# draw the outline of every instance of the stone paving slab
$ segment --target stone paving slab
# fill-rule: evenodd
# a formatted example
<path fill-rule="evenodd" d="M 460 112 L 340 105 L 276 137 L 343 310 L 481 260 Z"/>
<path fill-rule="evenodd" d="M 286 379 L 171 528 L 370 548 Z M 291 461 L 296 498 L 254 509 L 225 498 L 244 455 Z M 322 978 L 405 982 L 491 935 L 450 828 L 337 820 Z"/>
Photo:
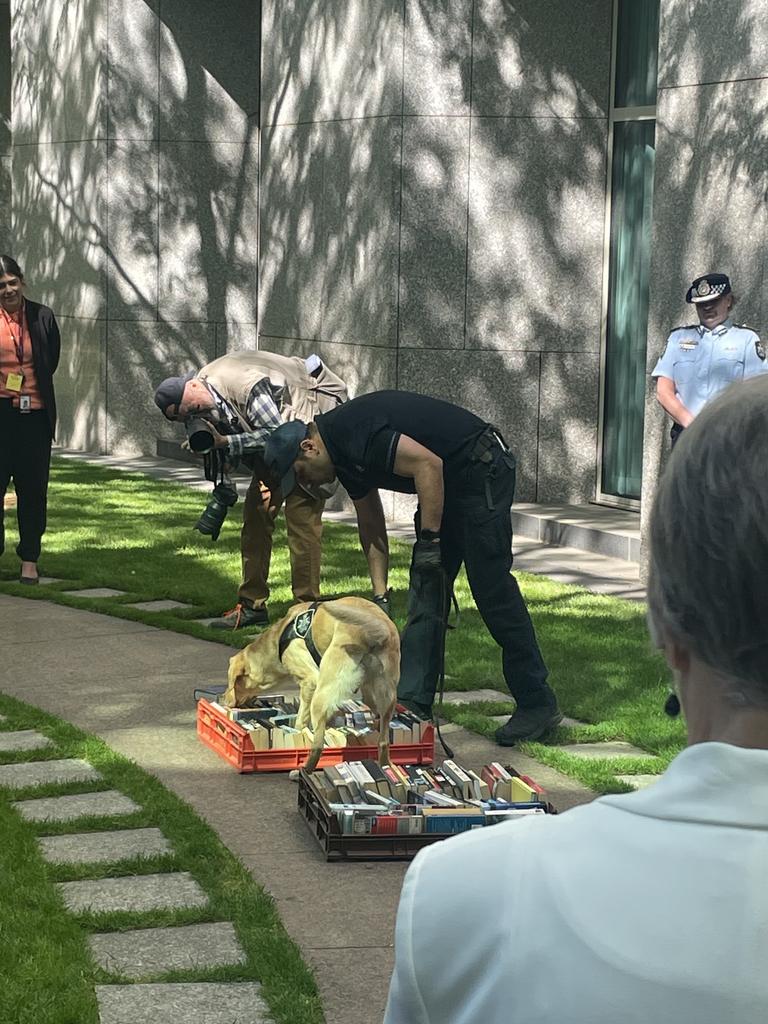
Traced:
<path fill-rule="evenodd" d="M 7 716 L 0 714 L 0 722 L 4 722 L 8 720 L 7 717 Z"/>
<path fill-rule="evenodd" d="M 71 821 L 82 817 L 128 815 L 140 810 L 140 806 L 123 794 L 112 790 L 14 802 L 13 806 L 26 821 Z"/>
<path fill-rule="evenodd" d="M 233 924 L 226 922 L 219 922 L 167 928 L 138 929 L 127 932 L 92 934 L 89 939 L 92 954 L 98 965 L 106 971 L 133 979 L 169 971 L 206 968 L 244 963 L 247 958 L 238 941 Z"/>
<path fill-rule="evenodd" d="M 629 785 L 634 789 L 643 789 L 657 781 L 662 776 L 647 774 L 639 774 L 637 775 L 617 775 L 616 778 Z"/>
<path fill-rule="evenodd" d="M 485 701 L 492 702 L 510 702 L 514 700 L 509 692 L 506 693 L 492 689 L 479 689 L 468 691 L 445 691 L 443 698 L 444 703 L 455 705 L 459 704 Z"/>
<path fill-rule="evenodd" d="M 218 1024 L 268 1024 L 272 1019 L 262 998 L 260 984 L 251 982 L 229 983 L 153 984 L 96 986 L 100 1024 Z"/>
<path fill-rule="evenodd" d="M 207 904 L 208 898 L 193 877 L 188 872 L 177 872 L 82 881 L 57 883 L 67 908 L 76 913 L 86 911 L 97 913 L 116 911 L 142 912 L 159 909 L 174 909 L 202 907 Z"/>
<path fill-rule="evenodd" d="M 622 757 L 639 757 L 646 758 L 655 756 L 624 741 L 605 741 L 607 742 L 581 743 L 557 746 L 559 750 L 577 757 L 599 759 L 610 759 Z"/>
<path fill-rule="evenodd" d="M 83 782 L 98 781 L 103 777 L 86 761 L 79 759 L 64 759 L 60 760 L 37 761 L 11 765 L 0 765 L 0 786 L 16 788 L 54 783 Z"/>
<path fill-rule="evenodd" d="M 121 596 L 128 592 L 122 590 L 106 587 L 96 587 L 83 589 L 62 591 L 66 594 L 85 597 L 99 598 L 117 596 Z"/>
<path fill-rule="evenodd" d="M 184 608 L 190 608 L 192 605 L 169 599 L 160 599 L 134 603 L 130 603 L 125 606 L 146 611 L 163 611 Z"/>
<path fill-rule="evenodd" d="M 566 727 L 575 727 L 584 726 L 589 724 L 564 715 L 560 725 Z M 509 719 L 510 715 L 501 715 L 499 716 L 490 716 L 491 720 L 501 724 L 506 723 Z"/>
<path fill-rule="evenodd" d="M 73 834 L 39 838 L 38 842 L 44 859 L 49 862 L 74 864 L 81 863 L 115 862 L 135 857 L 163 854 L 172 852 L 172 847 L 158 828 L 139 828 L 133 829 Z"/>
<path fill-rule="evenodd" d="M 0 732 L 0 752 L 10 752 L 30 750 L 54 746 L 53 742 L 49 738 L 34 730 L 20 730 L 11 732 Z"/>
<path fill-rule="evenodd" d="M 215 616 L 199 619 L 192 620 L 200 624 L 207 627 L 213 622 L 216 621 L 222 616 Z"/>
<path fill-rule="evenodd" d="M 61 582 L 60 578 L 49 577 L 47 576 L 39 576 L 39 585 L 43 585 L 43 586 Z"/>

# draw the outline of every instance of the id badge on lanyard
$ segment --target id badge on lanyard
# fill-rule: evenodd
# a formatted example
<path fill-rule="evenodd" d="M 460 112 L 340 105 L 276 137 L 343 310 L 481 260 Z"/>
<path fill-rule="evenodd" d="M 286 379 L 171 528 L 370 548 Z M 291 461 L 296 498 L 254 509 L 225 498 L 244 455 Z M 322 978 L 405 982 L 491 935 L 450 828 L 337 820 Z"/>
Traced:
<path fill-rule="evenodd" d="M 24 380 L 24 375 L 22 370 L 24 353 L 24 314 L 22 310 L 20 318 L 18 337 L 14 334 L 9 325 L 9 329 L 13 342 L 16 356 L 19 366 L 19 372 L 9 372 L 6 377 L 5 386 L 8 391 L 19 393 L 21 392 Z M 29 411 L 29 396 L 24 396 L 27 400 L 25 405 L 20 396 L 20 407 L 22 411 Z"/>

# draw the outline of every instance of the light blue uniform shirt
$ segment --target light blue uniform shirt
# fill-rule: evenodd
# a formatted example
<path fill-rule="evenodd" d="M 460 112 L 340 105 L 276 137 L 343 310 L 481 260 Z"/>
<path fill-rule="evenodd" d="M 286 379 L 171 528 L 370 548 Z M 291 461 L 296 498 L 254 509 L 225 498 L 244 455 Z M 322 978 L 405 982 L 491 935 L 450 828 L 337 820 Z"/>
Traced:
<path fill-rule="evenodd" d="M 676 394 L 685 407 L 695 416 L 705 404 L 734 382 L 768 371 L 768 365 L 758 335 L 748 327 L 735 325 L 730 318 L 711 331 L 699 324 L 676 328 L 669 336 L 665 350 L 652 372 L 653 377 L 667 377 L 674 381 Z"/>

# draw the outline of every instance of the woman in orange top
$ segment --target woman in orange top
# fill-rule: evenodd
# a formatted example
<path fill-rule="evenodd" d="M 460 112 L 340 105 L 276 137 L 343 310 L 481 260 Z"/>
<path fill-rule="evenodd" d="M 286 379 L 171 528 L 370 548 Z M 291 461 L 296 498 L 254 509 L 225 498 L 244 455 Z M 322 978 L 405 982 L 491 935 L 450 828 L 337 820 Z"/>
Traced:
<path fill-rule="evenodd" d="M 17 262 L 9 256 L 0 254 L 0 555 L 4 548 L 3 501 L 9 482 L 13 479 L 16 493 L 19 542 L 16 551 L 21 561 L 20 583 L 31 584 L 39 583 L 37 563 L 40 555 L 41 539 L 46 527 L 47 493 L 51 447 L 56 425 L 56 409 L 52 378 L 58 364 L 60 351 L 60 334 L 54 315 L 50 308 L 24 298 L 24 276 Z"/>

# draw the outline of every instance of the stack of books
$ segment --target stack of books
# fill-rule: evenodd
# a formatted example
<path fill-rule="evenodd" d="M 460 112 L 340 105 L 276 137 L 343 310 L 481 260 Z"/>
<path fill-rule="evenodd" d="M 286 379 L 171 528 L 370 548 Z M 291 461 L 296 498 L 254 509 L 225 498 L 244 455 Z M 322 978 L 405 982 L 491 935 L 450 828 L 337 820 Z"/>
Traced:
<path fill-rule="evenodd" d="M 297 700 L 286 700 L 285 695 L 271 695 L 252 698 L 246 708 L 229 708 L 212 701 L 211 706 L 249 732 L 255 751 L 271 750 L 300 749 L 311 747 L 314 738 L 310 728 L 296 728 L 298 705 Z M 365 704 L 351 700 L 343 703 L 326 728 L 323 747 L 377 746 L 380 738 L 377 715 Z M 421 743 L 424 739 L 424 731 L 430 724 L 403 710 L 390 722 L 389 739 L 391 744 Z"/>
<path fill-rule="evenodd" d="M 450 760 L 445 760 L 439 768 L 410 765 L 379 765 L 376 761 L 364 760 L 335 765 L 306 775 L 307 782 L 337 819 L 341 833 L 351 835 L 415 834 L 428 833 L 452 834 L 514 818 L 545 813 L 551 810 L 540 787 L 510 769 L 497 764 L 485 766 L 479 774 Z M 520 782 L 521 788 L 503 797 L 500 792 L 512 781 Z M 499 769 L 506 777 L 496 776 Z"/>

